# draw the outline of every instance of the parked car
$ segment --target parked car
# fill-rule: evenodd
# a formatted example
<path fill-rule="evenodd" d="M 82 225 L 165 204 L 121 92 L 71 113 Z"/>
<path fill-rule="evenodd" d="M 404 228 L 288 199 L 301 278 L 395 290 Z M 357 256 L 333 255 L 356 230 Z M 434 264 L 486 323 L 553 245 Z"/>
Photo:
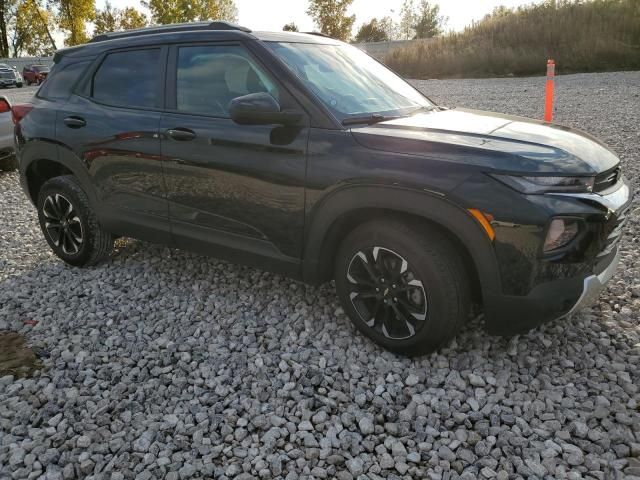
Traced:
<path fill-rule="evenodd" d="M 222 22 L 164 26 L 97 36 L 88 44 L 57 51 L 52 74 L 31 103 L 13 106 L 21 184 L 37 208 L 44 237 L 55 254 L 73 266 L 93 265 L 107 257 L 117 236 L 130 236 L 259 266 L 315 285 L 333 279 L 345 311 L 359 330 L 386 348 L 409 355 L 432 351 L 454 336 L 468 318 L 474 302 L 482 307 L 490 333 L 512 334 L 566 315 L 595 298 L 618 264 L 618 245 L 630 203 L 630 185 L 622 174 L 618 157 L 600 141 L 575 129 L 497 113 L 439 107 L 399 77 L 356 48 L 324 36 L 294 33 L 258 33 Z"/>
<path fill-rule="evenodd" d="M 35 84 L 39 85 L 45 80 L 51 69 L 47 65 L 35 64 L 33 65 L 26 65 L 23 69 L 22 76 L 27 85 Z"/>
<path fill-rule="evenodd" d="M 11 104 L 7 98 L 3 96 L 0 96 L 0 171 L 12 170 L 17 167 L 14 152 L 14 145 L 13 128 L 11 108 Z"/>
<path fill-rule="evenodd" d="M 0 87 L 3 88 L 14 86 L 22 89 L 23 84 L 23 80 L 19 72 L 9 66 L 3 67 L 3 64 L 0 64 Z"/>

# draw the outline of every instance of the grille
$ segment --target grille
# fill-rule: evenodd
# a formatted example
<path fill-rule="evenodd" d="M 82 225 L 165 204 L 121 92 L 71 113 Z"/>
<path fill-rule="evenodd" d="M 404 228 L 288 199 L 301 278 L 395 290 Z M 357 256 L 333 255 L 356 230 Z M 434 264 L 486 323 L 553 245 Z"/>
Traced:
<path fill-rule="evenodd" d="M 593 191 L 597 193 L 605 190 L 611 187 L 616 184 L 619 178 L 620 174 L 620 167 L 614 167 L 616 168 L 607 171 L 596 176 Z"/>
<path fill-rule="evenodd" d="M 615 248 L 619 242 L 622 236 L 624 226 L 628 218 L 628 213 L 630 209 L 631 205 L 629 205 L 621 212 L 618 215 L 612 223 L 609 229 L 607 227 L 603 240 L 603 249 L 597 256 L 597 258 L 603 257 L 611 253 Z"/>
<path fill-rule="evenodd" d="M 0 78 L 9 79 L 13 79 L 15 78 L 13 72 L 0 72 Z"/>

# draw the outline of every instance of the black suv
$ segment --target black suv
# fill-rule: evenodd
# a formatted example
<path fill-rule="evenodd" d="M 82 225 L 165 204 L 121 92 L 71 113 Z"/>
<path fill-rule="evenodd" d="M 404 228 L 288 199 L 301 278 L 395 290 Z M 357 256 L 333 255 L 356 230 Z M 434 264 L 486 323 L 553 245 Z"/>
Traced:
<path fill-rule="evenodd" d="M 31 104 L 13 106 L 22 187 L 37 208 L 44 236 L 56 255 L 73 266 L 92 265 L 108 256 L 116 237 L 129 236 L 252 264 L 315 284 L 333 279 L 345 310 L 358 329 L 388 349 L 411 355 L 431 351 L 451 338 L 469 317 L 474 303 L 482 307 L 489 332 L 511 334 L 567 314 L 594 297 L 614 272 L 618 259 L 617 246 L 630 202 L 630 186 L 620 173 L 619 158 L 598 140 L 571 128 L 500 114 L 439 107 L 382 65 L 354 47 L 317 34 L 253 32 L 224 22 L 157 27 L 98 36 L 85 45 L 56 52 L 54 68 Z"/>

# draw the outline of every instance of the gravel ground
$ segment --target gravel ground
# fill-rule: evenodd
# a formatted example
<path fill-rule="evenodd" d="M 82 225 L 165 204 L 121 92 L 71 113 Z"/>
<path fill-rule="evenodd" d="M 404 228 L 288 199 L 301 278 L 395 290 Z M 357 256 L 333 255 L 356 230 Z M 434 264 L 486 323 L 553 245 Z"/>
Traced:
<path fill-rule="evenodd" d="M 200 477 L 214 478 L 463 479 L 640 479 L 640 319 L 639 211 L 636 203 L 621 246 L 623 264 L 596 305 L 568 320 L 556 322 L 511 339 L 488 337 L 477 320 L 438 354 L 411 360 L 383 351 L 356 333 L 340 307 L 331 286 L 312 288 L 272 274 L 137 241 L 122 241 L 110 262 L 91 269 L 70 269 L 50 254 L 37 225 L 35 212 L 18 188 L 16 173 L 0 174 L 0 328 L 24 333 L 42 355 L 45 368 L 32 379 L 0 378 L 0 478 L 182 479 Z M 636 182 L 640 174 L 640 72 L 562 76 L 557 81 L 557 121 L 590 131 L 609 143 L 621 156 L 627 175 Z M 478 107 L 540 118 L 544 77 L 516 79 L 421 81 L 416 84 L 443 105 Z M 29 95 L 25 89 L 4 94 Z"/>

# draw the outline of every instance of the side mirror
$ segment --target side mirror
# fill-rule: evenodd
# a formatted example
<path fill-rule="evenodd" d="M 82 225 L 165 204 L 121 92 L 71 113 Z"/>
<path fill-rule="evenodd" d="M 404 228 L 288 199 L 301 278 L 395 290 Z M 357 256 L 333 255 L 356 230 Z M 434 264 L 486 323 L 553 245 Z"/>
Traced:
<path fill-rule="evenodd" d="M 11 105 L 9 101 L 6 97 L 2 96 L 0 96 L 0 113 L 4 113 L 12 111 L 11 110 Z"/>
<path fill-rule="evenodd" d="M 282 111 L 278 102 L 275 98 L 268 93 L 262 92 L 245 95 L 231 100 L 229 107 L 229 112 L 232 120 L 238 124 L 243 125 L 268 125 L 272 124 L 281 125 L 293 125 L 299 123 L 302 118 L 302 113 L 294 111 Z"/>

